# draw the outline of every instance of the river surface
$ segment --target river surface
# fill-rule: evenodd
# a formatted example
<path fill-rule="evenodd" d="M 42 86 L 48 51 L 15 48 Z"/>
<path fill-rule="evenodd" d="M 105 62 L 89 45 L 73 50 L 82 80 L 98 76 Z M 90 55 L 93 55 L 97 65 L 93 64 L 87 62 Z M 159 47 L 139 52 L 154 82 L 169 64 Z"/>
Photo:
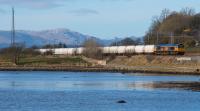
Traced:
<path fill-rule="evenodd" d="M 129 74 L 113 73 L 108 73 L 64 72 L 0 72 L 0 111 L 200 111 L 200 91 L 197 89 L 199 88 L 200 76 L 185 76 L 163 75 L 162 76 L 156 75 Z M 127 103 L 117 103 L 121 100 L 125 101 Z M 168 87 L 165 85 L 170 83 L 174 83 Z"/>

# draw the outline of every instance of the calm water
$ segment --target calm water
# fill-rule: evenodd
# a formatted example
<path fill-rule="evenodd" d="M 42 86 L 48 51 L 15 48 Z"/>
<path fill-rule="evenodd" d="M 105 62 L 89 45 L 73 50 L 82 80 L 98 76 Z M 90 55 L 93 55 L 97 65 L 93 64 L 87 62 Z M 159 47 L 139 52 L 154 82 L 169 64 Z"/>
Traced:
<path fill-rule="evenodd" d="M 0 111 L 199 111 L 200 107 L 200 92 L 188 90 L 172 88 L 173 89 L 159 88 L 154 88 L 153 83 L 160 82 L 171 82 L 175 81 L 182 82 L 200 82 L 200 76 L 171 76 L 167 75 L 163 76 L 151 76 L 135 74 L 107 73 L 91 73 L 57 72 L 0 72 Z M 122 104 L 116 103 L 120 100 L 124 100 L 128 103 Z M 153 84 L 149 86 L 150 87 L 145 87 L 145 84 Z"/>

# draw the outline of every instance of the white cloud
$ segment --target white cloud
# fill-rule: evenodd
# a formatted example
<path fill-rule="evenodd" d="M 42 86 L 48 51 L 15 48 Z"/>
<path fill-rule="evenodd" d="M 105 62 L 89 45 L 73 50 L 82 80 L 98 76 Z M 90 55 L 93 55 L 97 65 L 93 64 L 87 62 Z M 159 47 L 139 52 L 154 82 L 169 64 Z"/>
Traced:
<path fill-rule="evenodd" d="M 94 15 L 99 14 L 99 12 L 95 10 L 91 9 L 85 9 L 81 8 L 83 9 L 73 10 L 69 12 L 71 13 L 79 16 L 90 15 Z"/>
<path fill-rule="evenodd" d="M 63 0 L 0 0 L 0 5 L 16 6 L 19 6 L 27 8 L 52 8 L 61 6 L 61 2 L 65 1 Z"/>
<path fill-rule="evenodd" d="M 18 6 L 24 7 L 27 8 L 53 8 L 62 6 L 64 3 L 68 2 L 72 2 L 83 1 L 81 0 L 0 0 L 0 5 Z M 133 1 L 131 0 L 95 0 L 97 1 L 103 1 L 101 2 L 109 1 L 113 2 L 114 1 Z M 85 2 L 93 2 L 94 0 L 85 0 Z"/>

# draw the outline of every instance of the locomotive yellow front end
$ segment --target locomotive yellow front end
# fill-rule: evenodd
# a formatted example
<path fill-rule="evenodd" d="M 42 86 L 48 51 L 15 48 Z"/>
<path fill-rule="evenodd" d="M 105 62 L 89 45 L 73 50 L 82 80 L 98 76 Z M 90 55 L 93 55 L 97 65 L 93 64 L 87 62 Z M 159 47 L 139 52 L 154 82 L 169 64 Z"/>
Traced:
<path fill-rule="evenodd" d="M 178 55 L 184 55 L 185 53 L 185 49 L 183 44 L 178 44 L 178 48 L 177 49 Z"/>
<path fill-rule="evenodd" d="M 156 53 L 158 55 L 184 55 L 185 51 L 184 46 L 183 44 L 159 44 L 161 45 L 157 45 L 156 50 L 155 54 Z"/>

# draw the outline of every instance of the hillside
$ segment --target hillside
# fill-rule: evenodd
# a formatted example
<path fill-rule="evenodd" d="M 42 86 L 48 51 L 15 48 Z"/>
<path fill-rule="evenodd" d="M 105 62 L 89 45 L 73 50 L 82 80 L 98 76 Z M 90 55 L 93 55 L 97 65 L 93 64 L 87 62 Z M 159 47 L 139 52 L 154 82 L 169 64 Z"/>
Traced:
<path fill-rule="evenodd" d="M 90 38 L 93 38 L 101 44 L 103 45 L 107 45 L 111 43 L 112 43 L 113 40 L 107 40 L 98 38 L 93 36 L 81 34 L 81 33 L 69 30 L 70 29 L 51 29 L 53 30 L 35 31 L 17 30 L 16 33 L 16 42 L 19 43 L 24 43 L 29 47 L 34 45 L 41 46 L 47 44 L 52 44 L 61 42 L 66 44 L 69 45 L 76 45 L 74 44 L 81 45 L 86 39 Z M 5 47 L 9 45 L 10 43 L 10 38 L 11 34 L 10 31 L 0 31 L 0 47 Z"/>
<path fill-rule="evenodd" d="M 200 44 L 200 13 L 194 13 L 196 12 L 192 9 L 188 8 L 184 8 L 179 12 L 175 11 L 171 11 L 167 9 L 164 9 L 160 15 L 154 18 L 150 27 L 144 38 L 145 43 L 148 44 L 157 44 L 176 43 L 181 43 L 185 45 L 185 47 L 189 48 L 199 46 Z"/>

